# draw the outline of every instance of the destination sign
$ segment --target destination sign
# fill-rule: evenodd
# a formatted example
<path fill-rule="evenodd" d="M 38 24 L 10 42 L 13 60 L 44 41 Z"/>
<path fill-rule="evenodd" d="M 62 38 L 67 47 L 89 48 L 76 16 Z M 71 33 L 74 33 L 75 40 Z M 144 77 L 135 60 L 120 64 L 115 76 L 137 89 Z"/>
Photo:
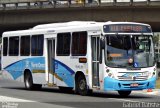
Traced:
<path fill-rule="evenodd" d="M 143 25 L 131 24 L 114 24 L 110 25 L 104 25 L 103 27 L 103 31 L 106 33 L 148 33 L 152 32 L 151 27 Z"/>

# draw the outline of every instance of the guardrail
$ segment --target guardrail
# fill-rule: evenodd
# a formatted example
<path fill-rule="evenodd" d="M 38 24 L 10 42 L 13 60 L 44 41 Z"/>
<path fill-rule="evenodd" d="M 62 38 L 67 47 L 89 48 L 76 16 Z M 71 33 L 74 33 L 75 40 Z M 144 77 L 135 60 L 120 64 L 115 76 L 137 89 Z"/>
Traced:
<path fill-rule="evenodd" d="M 47 0 L 0 0 L 0 3 L 23 3 L 26 2 L 24 3 L 29 2 L 38 2 L 49 1 Z"/>
<path fill-rule="evenodd" d="M 0 7 L 1 11 L 3 8 L 3 10 L 12 9 L 18 9 L 35 8 L 45 8 L 62 7 L 70 7 L 87 6 L 85 7 L 92 6 L 160 6 L 160 0 L 0 0 Z"/>

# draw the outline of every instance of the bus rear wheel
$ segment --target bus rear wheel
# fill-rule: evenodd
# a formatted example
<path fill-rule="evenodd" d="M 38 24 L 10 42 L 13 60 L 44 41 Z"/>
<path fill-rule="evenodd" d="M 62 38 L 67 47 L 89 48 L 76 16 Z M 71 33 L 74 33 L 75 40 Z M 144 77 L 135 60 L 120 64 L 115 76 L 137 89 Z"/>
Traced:
<path fill-rule="evenodd" d="M 118 91 L 119 95 L 125 97 L 129 96 L 131 93 L 131 91 Z"/>
<path fill-rule="evenodd" d="M 30 73 L 26 73 L 24 77 L 25 88 L 29 90 L 32 90 L 37 89 L 35 90 L 40 89 L 42 88 L 42 85 L 40 84 L 33 84 L 33 82 L 32 75 Z"/>

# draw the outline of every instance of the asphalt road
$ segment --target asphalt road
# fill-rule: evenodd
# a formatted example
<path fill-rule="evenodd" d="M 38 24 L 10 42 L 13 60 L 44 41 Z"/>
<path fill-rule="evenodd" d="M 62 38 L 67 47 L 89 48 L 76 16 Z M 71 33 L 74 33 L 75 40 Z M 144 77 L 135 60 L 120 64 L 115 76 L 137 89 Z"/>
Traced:
<path fill-rule="evenodd" d="M 117 92 L 111 92 L 103 93 L 95 92 L 90 96 L 82 96 L 74 94 L 74 92 L 62 92 L 56 88 L 51 88 L 43 87 L 43 89 L 42 90 L 32 91 L 25 90 L 24 85 L 23 83 L 13 81 L 5 80 L 1 78 L 0 79 L 0 108 L 49 108 L 127 108 L 136 108 L 134 107 L 143 108 L 152 108 L 156 107 L 160 108 L 160 95 L 151 95 L 139 92 L 133 92 L 130 96 L 126 98 L 119 96 Z M 153 103 L 155 103 L 154 107 Z"/>

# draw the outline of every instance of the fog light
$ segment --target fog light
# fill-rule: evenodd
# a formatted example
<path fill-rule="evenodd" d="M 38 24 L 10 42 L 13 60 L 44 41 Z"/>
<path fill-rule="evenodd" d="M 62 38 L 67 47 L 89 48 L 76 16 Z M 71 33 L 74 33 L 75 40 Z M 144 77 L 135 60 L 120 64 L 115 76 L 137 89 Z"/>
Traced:
<path fill-rule="evenodd" d="M 119 82 L 118 84 L 119 88 L 121 88 L 121 84 Z"/>

